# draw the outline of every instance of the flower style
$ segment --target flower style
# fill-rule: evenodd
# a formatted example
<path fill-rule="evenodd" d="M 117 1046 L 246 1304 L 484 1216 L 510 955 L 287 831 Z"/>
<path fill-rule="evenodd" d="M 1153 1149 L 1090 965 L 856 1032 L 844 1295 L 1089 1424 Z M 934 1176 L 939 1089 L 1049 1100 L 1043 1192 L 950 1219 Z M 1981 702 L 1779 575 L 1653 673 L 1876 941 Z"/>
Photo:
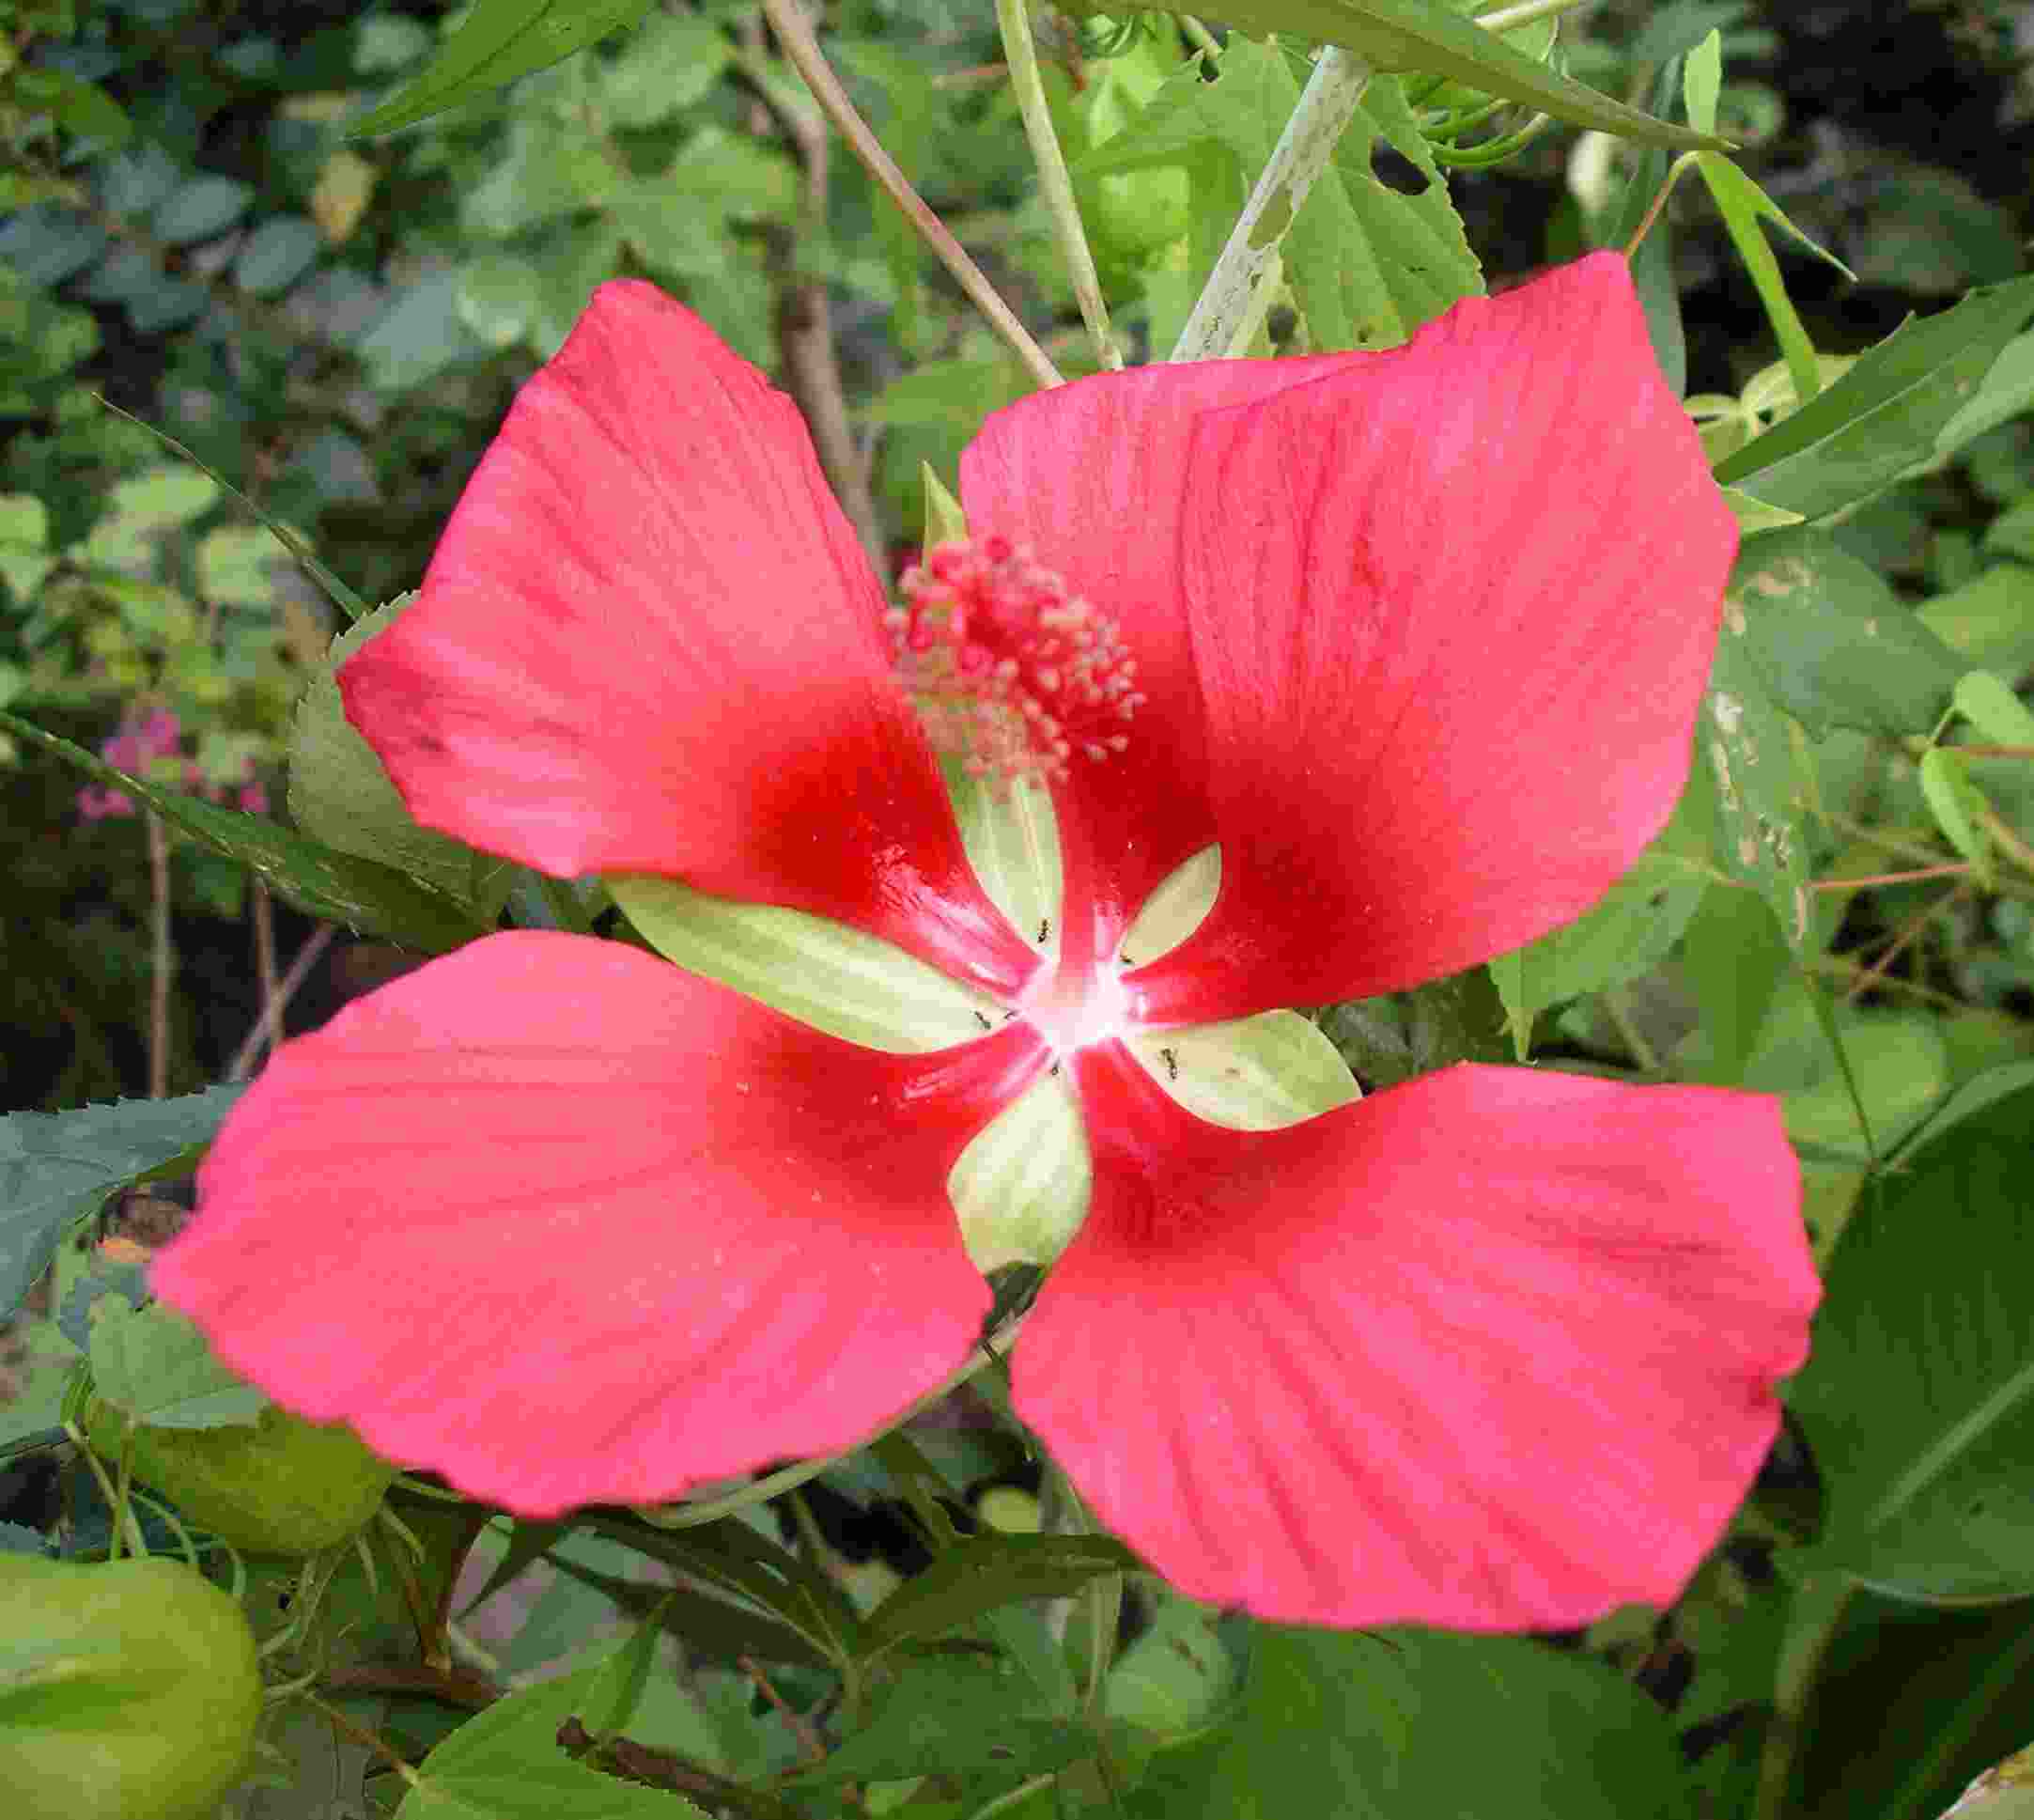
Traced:
<path fill-rule="evenodd" d="M 959 1236 L 948 1177 L 977 1133 L 1050 1071 L 1073 1088 L 1093 1176 L 1086 1220 L 1053 1268 L 1015 1349 L 1014 1400 L 1102 1517 L 1187 1594 L 1287 1621 L 1546 1627 L 1675 1594 L 1740 1497 L 1776 1431 L 1775 1379 L 1799 1363 L 1817 1290 L 1798 1219 L 1796 1169 L 1770 1099 L 1700 1088 L 1639 1088 L 1531 1069 L 1455 1066 L 1274 1128 L 1231 1129 L 1191 1113 L 1132 1037 L 1409 987 L 1515 947 L 1587 910 L 1660 828 L 1682 785 L 1736 532 L 1653 359 L 1623 262 L 1607 254 L 1452 312 L 1390 352 L 1129 369 L 1033 397 L 991 417 L 961 462 L 971 542 L 934 556 L 892 610 L 829 493 L 796 411 L 691 315 L 642 283 L 604 286 L 558 357 L 525 387 L 456 513 L 415 606 L 350 661 L 344 699 L 420 821 L 553 874 L 676 879 L 700 894 L 824 917 L 908 952 L 991 1005 L 968 1038 L 911 1050 L 850 1043 L 629 945 L 543 931 L 494 934 L 378 992 L 285 1050 L 231 1116 L 204 1170 L 200 1217 L 156 1265 L 156 1287 L 279 1401 L 521 1513 L 668 1498 L 697 1483 L 854 1443 L 964 1361 L 990 1299 Z M 983 733 L 973 756 L 1048 780 L 1064 876 L 1052 940 L 1012 926 L 975 877 L 909 684 Z M 1221 869 L 1212 910 L 1169 953 L 1128 956 L 1124 936 L 1160 883 L 1211 847 Z"/>

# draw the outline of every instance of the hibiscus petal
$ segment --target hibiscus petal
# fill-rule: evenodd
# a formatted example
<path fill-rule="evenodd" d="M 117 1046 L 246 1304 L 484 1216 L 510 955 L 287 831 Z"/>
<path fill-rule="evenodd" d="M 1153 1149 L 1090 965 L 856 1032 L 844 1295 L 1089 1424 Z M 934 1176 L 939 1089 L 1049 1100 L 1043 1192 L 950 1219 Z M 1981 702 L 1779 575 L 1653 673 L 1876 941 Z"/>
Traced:
<path fill-rule="evenodd" d="M 1069 928 L 1068 941 L 1107 956 L 1147 894 L 1175 867 L 1216 837 L 1208 801 L 1204 717 L 1188 643 L 1180 549 L 1189 444 L 1199 412 L 1260 399 L 1348 366 L 1350 355 L 1274 362 L 1236 361 L 1157 366 L 1103 374 L 1030 397 L 992 414 L 960 459 L 961 489 L 971 536 L 1000 535 L 1025 546 L 1096 609 L 1113 616 L 1138 667 L 1137 685 L 1147 698 L 1128 728 L 1129 749 L 1100 763 L 1078 759 L 1072 778 L 1055 791 L 1072 903 L 1092 906 L 1092 926 Z"/>
<path fill-rule="evenodd" d="M 154 1287 L 204 1330 L 225 1361 L 312 1420 L 347 1419 L 385 1455 L 435 1469 L 467 1493 L 539 1517 L 590 1501 L 660 1500 L 696 1482 L 851 1444 L 964 1361 L 990 1298 L 961 1247 L 943 1181 L 965 1143 L 1041 1066 L 1022 1025 L 939 1055 L 881 1055 L 815 1032 L 629 947 L 528 931 L 488 938 L 351 1005 L 320 1033 L 287 1045 L 233 1112 L 202 1170 L 199 1217 L 155 1264 Z"/>
<path fill-rule="evenodd" d="M 880 588 L 828 490 L 798 410 L 689 312 L 644 283 L 604 285 L 558 356 L 524 387 L 453 516 L 415 605 L 345 666 L 339 678 L 349 718 L 375 748 L 420 822 L 563 877 L 596 871 L 666 874 L 720 896 L 784 905 L 848 922 L 993 989 L 1013 990 L 1036 963 L 974 884 L 934 761 L 891 670 Z"/>
<path fill-rule="evenodd" d="M 1102 1045 L 1076 1058 L 1095 1168 L 1091 1214 L 1032 1312 L 1015 1361 L 1016 1403 L 1100 1515 L 1184 1593 L 1278 1620 L 1360 1626 L 1404 1621 L 1478 1629 L 1578 1626 L 1623 1601 L 1670 1601 L 1736 1506 L 1778 1426 L 1774 1380 L 1800 1363 L 1818 1290 L 1798 1215 L 1797 1171 L 1773 1100 L 1701 1088 L 1646 1089 L 1522 1069 L 1450 1068 L 1285 1130 L 1241 1134 L 1204 1126 L 1172 1103 L 1122 1050 Z"/>
<path fill-rule="evenodd" d="M 1403 349 L 1363 356 L 1354 369 L 1206 419 L 1193 449 L 1184 541 L 1195 659 L 1207 705 L 1209 791 L 1224 864 L 1221 896 L 1196 936 L 1132 980 L 1133 1003 L 1153 1021 L 1202 1020 L 1395 990 L 1509 951 L 1581 913 L 1607 889 L 1664 823 L 1686 776 L 1694 718 L 1710 664 L 1736 532 L 1685 416 L 1659 374 L 1623 259 L 1605 253 L 1499 297 L 1463 302 Z"/>

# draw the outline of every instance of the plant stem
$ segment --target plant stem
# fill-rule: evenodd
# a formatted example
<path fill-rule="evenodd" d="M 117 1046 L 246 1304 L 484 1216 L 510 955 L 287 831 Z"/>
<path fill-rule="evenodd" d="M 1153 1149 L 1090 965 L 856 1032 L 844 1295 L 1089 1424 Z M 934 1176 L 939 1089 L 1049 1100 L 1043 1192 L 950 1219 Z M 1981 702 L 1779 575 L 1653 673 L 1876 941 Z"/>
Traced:
<path fill-rule="evenodd" d="M 148 1097 L 162 1099 L 167 1095 L 169 992 L 174 957 L 171 942 L 169 854 L 167 833 L 159 817 L 152 810 L 145 811 L 151 885 L 151 985 L 148 1033 Z"/>
<path fill-rule="evenodd" d="M 1239 331 L 1246 329 L 1261 288 L 1275 284 L 1280 245 L 1356 111 L 1373 72 L 1369 64 L 1345 48 L 1331 46 L 1321 54 L 1306 87 L 1233 230 L 1170 358 L 1175 362 L 1228 357 L 1238 352 Z"/>
<path fill-rule="evenodd" d="M 1474 22 L 1483 29 L 1496 33 L 1508 31 L 1547 16 L 1564 13 L 1583 4 L 1583 0 L 1520 0 L 1520 4 L 1479 14 Z"/>
<path fill-rule="evenodd" d="M 245 1079 L 267 1046 L 280 1044 L 284 1011 L 335 933 L 334 926 L 326 924 L 312 931 L 266 1005 L 272 1011 L 272 1027 L 268 1014 L 258 1020 L 232 1059 L 225 1078 L 232 1081 Z"/>
<path fill-rule="evenodd" d="M 1064 383 L 1064 377 L 982 272 L 889 157 L 854 106 L 826 59 L 798 0 L 762 0 L 762 8 L 781 46 L 858 161 L 889 194 L 1039 385 L 1048 388 Z"/>
<path fill-rule="evenodd" d="M 996 11 L 1011 83 L 1037 168 L 1041 190 L 1064 258 L 1082 319 L 1101 366 L 1108 371 L 1120 368 L 1124 362 L 1110 332 L 1109 316 L 1064 158 L 1055 132 L 1042 80 L 1029 13 L 1029 0 L 996 0 Z"/>

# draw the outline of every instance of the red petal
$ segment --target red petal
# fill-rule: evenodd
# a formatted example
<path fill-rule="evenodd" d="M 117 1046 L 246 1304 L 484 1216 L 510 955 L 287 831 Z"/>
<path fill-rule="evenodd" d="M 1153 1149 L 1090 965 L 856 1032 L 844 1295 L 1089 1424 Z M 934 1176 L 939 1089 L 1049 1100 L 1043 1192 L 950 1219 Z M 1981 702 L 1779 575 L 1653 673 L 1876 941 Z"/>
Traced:
<path fill-rule="evenodd" d="M 554 934 L 515 933 L 486 939 L 355 1003 L 319 1033 L 288 1045 L 236 1109 L 202 1169 L 200 1215 L 154 1267 L 156 1290 L 199 1323 L 226 1362 L 309 1418 L 348 1420 L 384 1454 L 438 1470 L 467 1493 L 536 1516 L 594 1501 L 660 1500 L 696 1482 L 852 1443 L 965 1361 L 989 1297 L 963 1251 L 943 1182 L 958 1150 L 1040 1066 L 1023 1025 L 939 1055 L 881 1055 L 818 1034 L 629 947 Z"/>
<path fill-rule="evenodd" d="M 1076 1059 L 1095 1166 L 1091 1215 L 1031 1314 L 1015 1365 L 1017 1403 L 1103 1517 L 1188 1594 L 1281 1620 L 1359 1626 L 1405 1620 L 1475 1630 L 1577 1626 L 1625 1601 L 1670 1601 L 1734 1509 L 1778 1429 L 1774 1380 L 1800 1363 L 1818 1290 L 1798 1212 L 1797 1172 L 1773 1100 L 1699 1088 L 1641 1089 L 1531 1070 L 1457 1066 L 1282 1131 L 1219 1131 L 1180 1110 L 1120 1048 L 1101 1045 Z"/>
<path fill-rule="evenodd" d="M 1093 952 L 1106 956 L 1152 889 L 1182 862 L 1217 838 L 1207 796 L 1204 713 L 1189 648 L 1180 549 L 1189 443 L 1199 412 L 1257 400 L 1349 365 L 1349 356 L 1276 362 L 1236 361 L 1144 367 L 1096 376 L 1030 397 L 992 414 L 960 459 L 961 491 L 972 537 L 999 534 L 1026 546 L 1095 607 L 1114 616 L 1138 666 L 1138 687 L 1149 698 L 1127 728 L 1130 749 L 1098 764 L 1078 758 L 1070 785 L 1055 789 L 1069 904 L 1094 904 Z M 1090 931 L 1078 926 L 1062 930 L 1069 954 Z"/>
<path fill-rule="evenodd" d="M 1623 259 L 1605 253 L 1500 297 L 1465 301 L 1403 349 L 1361 357 L 1354 370 L 1206 420 L 1195 447 L 1185 536 L 1195 659 L 1208 706 L 1210 791 L 1224 860 L 1221 897 L 1195 936 L 1131 980 L 1142 1015 L 1157 1022 L 1215 1019 L 1402 988 L 1512 949 L 1582 912 L 1622 874 L 1667 818 L 1683 783 L 1737 534 L 1685 414 L 1659 375 Z"/>
<path fill-rule="evenodd" d="M 798 410 L 693 316 L 644 283 L 604 285 L 558 356 L 524 387 L 453 516 L 415 606 L 343 669 L 347 715 L 375 747 L 420 821 L 554 874 L 656 872 L 728 897 L 786 905 L 851 923 L 996 990 L 1020 985 L 1034 957 L 983 897 L 967 865 L 936 767 L 889 666 L 881 592 L 824 480 Z"/>

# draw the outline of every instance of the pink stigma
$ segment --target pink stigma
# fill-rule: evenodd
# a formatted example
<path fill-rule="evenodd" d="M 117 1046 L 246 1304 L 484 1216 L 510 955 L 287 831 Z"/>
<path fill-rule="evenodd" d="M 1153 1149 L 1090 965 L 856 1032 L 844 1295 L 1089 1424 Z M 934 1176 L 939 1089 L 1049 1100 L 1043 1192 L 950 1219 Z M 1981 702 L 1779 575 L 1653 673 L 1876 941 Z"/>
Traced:
<path fill-rule="evenodd" d="M 1124 727 L 1145 698 L 1135 690 L 1136 664 L 1120 640 L 1114 620 L 1068 592 L 1063 580 L 1001 537 L 938 544 L 900 579 L 905 604 L 887 615 L 895 661 L 936 748 L 963 757 L 970 774 L 1009 782 L 1030 774 L 1050 781 L 1065 778 L 1076 755 L 1098 762 L 1128 746 Z"/>

